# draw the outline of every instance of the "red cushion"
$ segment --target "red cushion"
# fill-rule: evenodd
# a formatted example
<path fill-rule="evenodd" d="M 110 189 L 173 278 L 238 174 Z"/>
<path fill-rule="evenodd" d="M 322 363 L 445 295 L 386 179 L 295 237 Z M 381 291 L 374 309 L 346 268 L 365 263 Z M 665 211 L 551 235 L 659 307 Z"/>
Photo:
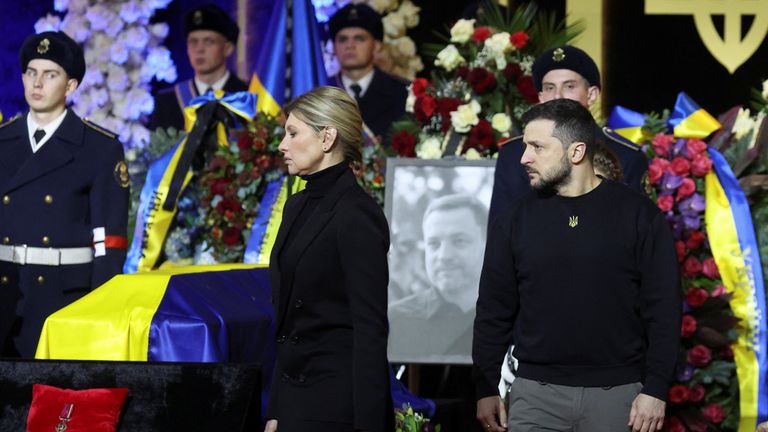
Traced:
<path fill-rule="evenodd" d="M 60 422 L 59 417 L 65 404 L 73 404 L 70 419 L 67 423 L 67 432 L 78 432 L 82 431 L 95 432 L 115 432 L 122 408 L 128 393 L 128 388 L 109 388 L 77 390 L 62 389 L 41 384 L 34 384 L 32 401 L 27 421 L 27 432 L 52 432 Z"/>

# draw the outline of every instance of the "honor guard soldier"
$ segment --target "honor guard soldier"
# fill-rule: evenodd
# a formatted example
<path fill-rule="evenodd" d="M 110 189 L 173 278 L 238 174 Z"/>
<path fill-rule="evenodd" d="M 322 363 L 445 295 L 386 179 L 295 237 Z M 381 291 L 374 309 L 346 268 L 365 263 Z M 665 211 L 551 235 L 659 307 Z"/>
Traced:
<path fill-rule="evenodd" d="M 600 94 L 600 74 L 596 64 L 584 51 L 572 46 L 564 46 L 548 50 L 539 56 L 533 63 L 532 71 L 534 83 L 539 93 L 539 103 L 562 98 L 574 100 L 588 108 L 598 101 Z M 524 149 L 522 137 L 516 137 L 507 141 L 500 150 L 495 172 L 494 186 L 489 215 L 489 225 L 504 208 L 530 190 L 529 176 L 520 162 Z M 638 146 L 606 127 L 599 128 L 596 132 L 598 145 L 602 145 L 614 153 L 621 165 L 624 183 L 639 192 L 643 192 L 648 165 L 647 160 Z"/>
<path fill-rule="evenodd" d="M 129 180 L 122 146 L 113 134 L 80 118 L 66 107 L 66 98 L 75 92 L 85 73 L 85 60 L 81 47 L 63 32 L 44 32 L 27 38 L 21 48 L 20 57 L 23 85 L 29 113 L 0 126 L 0 340 L 4 356 L 34 357 L 43 324 L 48 315 L 76 300 L 120 272 L 125 258 L 129 187 Z"/>
<path fill-rule="evenodd" d="M 349 95 L 355 98 L 362 113 L 364 124 L 380 141 L 386 138 L 387 133 L 393 122 L 397 120 L 405 114 L 405 105 L 408 93 L 407 88 L 408 82 L 400 78 L 387 74 L 374 66 L 374 54 L 380 50 L 384 32 L 381 17 L 375 10 L 364 4 L 350 4 L 337 11 L 329 21 L 329 27 L 334 46 L 334 50 L 341 67 L 341 73 L 331 78 L 332 85 L 345 89 Z"/>
<path fill-rule="evenodd" d="M 150 119 L 150 129 L 174 127 L 178 130 L 184 130 L 184 109 L 193 98 L 204 94 L 211 90 L 223 90 L 226 94 L 248 90 L 248 85 L 227 69 L 227 59 L 233 53 L 239 34 L 239 29 L 235 22 L 220 8 L 211 3 L 191 10 L 185 15 L 183 25 L 187 41 L 187 53 L 190 64 L 195 74 L 194 78 L 180 82 L 171 88 L 160 91 L 155 98 L 155 109 Z"/>

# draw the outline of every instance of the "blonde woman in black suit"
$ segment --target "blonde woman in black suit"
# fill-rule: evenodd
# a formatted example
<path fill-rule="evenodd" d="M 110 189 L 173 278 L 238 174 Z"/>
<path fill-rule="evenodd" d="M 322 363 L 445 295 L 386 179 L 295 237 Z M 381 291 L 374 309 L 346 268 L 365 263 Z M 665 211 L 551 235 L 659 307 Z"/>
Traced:
<path fill-rule="evenodd" d="M 387 360 L 387 302 L 389 230 L 386 220 L 379 206 L 358 185 L 349 165 L 361 159 L 362 121 L 357 105 L 344 91 L 334 87 L 320 87 L 301 96 L 286 106 L 286 134 L 280 145 L 289 173 L 307 180 L 307 188 L 286 201 L 282 221 L 271 257 L 270 272 L 276 311 L 277 360 L 267 414 L 268 422 L 264 432 L 295 432 L 390 431 L 394 429 Z"/>

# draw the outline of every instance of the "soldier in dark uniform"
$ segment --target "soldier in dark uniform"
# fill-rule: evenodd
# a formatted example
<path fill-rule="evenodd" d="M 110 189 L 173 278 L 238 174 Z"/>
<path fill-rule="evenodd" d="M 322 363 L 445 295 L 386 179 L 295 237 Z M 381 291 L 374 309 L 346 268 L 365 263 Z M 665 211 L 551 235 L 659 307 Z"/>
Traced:
<path fill-rule="evenodd" d="M 564 46 L 546 51 L 537 58 L 533 65 L 533 79 L 539 94 L 540 103 L 555 99 L 565 98 L 577 101 L 588 108 L 600 98 L 600 75 L 596 64 L 584 51 L 572 46 Z M 489 226 L 503 209 L 530 189 L 530 183 L 528 175 L 520 162 L 524 149 L 521 137 L 515 137 L 503 143 L 496 166 L 493 192 L 489 214 Z M 643 192 L 648 163 L 639 147 L 606 127 L 602 127 L 596 133 L 596 138 L 616 155 L 621 165 L 624 182 L 637 191 Z"/>
<path fill-rule="evenodd" d="M 332 84 L 346 90 L 348 94 L 356 99 L 361 110 L 365 126 L 381 140 L 385 138 L 392 123 L 404 116 L 408 82 L 400 78 L 387 74 L 374 66 L 374 54 L 380 49 L 383 38 L 383 27 L 380 15 L 366 4 L 349 4 L 336 12 L 329 22 L 330 33 L 334 43 L 334 51 L 341 66 L 341 73 L 330 79 Z"/>
<path fill-rule="evenodd" d="M 160 91 L 155 97 L 155 109 L 150 119 L 150 129 L 174 127 L 178 130 L 184 130 L 183 108 L 194 98 L 205 93 L 209 90 L 222 90 L 226 93 L 230 93 L 248 90 L 248 85 L 227 68 L 227 59 L 234 51 L 239 33 L 238 25 L 221 9 L 211 3 L 189 11 L 184 18 L 184 29 L 187 39 L 187 52 L 190 63 L 195 73 L 194 78 L 182 81 L 170 88 Z"/>
<path fill-rule="evenodd" d="M 76 300 L 120 272 L 125 257 L 129 185 L 129 180 L 122 146 L 113 134 L 80 118 L 66 107 L 66 98 L 76 90 L 85 73 L 83 50 L 63 32 L 46 32 L 28 37 L 21 48 L 20 57 L 25 97 L 30 108 L 29 113 L 0 126 L 0 343 L 4 355 L 34 356 L 43 322 L 48 315 Z"/>

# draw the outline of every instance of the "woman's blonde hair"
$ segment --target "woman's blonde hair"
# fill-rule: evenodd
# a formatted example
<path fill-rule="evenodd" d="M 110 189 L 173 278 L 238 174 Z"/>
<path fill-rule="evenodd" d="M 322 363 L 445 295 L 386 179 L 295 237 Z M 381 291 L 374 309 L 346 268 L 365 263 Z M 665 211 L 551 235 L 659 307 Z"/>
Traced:
<path fill-rule="evenodd" d="M 328 126 L 337 129 L 337 136 L 334 144 L 340 147 L 347 162 L 360 162 L 362 158 L 361 150 L 362 146 L 362 118 L 356 102 L 342 89 L 329 86 L 321 86 L 294 99 L 283 108 L 286 116 L 292 114 L 311 127 L 318 133 Z"/>

